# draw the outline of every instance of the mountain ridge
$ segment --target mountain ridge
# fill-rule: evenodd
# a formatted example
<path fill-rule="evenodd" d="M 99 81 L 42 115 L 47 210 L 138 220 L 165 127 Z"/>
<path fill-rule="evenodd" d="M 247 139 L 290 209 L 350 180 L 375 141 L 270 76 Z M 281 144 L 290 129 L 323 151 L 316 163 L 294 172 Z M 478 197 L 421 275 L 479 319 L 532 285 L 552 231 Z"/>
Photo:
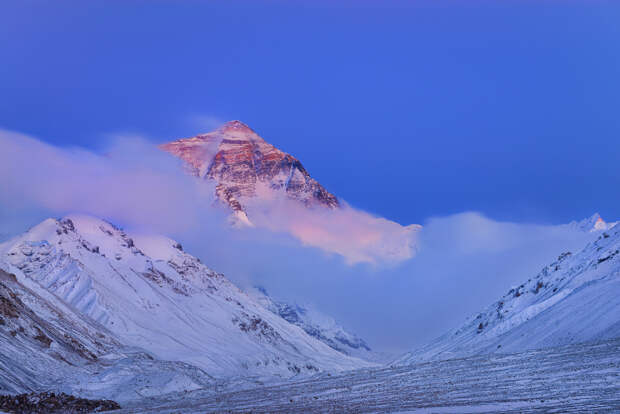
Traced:
<path fill-rule="evenodd" d="M 302 329 L 309 335 L 323 342 L 332 348 L 346 355 L 357 357 L 368 361 L 380 363 L 390 361 L 390 355 L 372 350 L 365 340 L 341 326 L 334 318 L 319 311 L 312 306 L 293 303 L 277 300 L 270 296 L 265 288 L 261 286 L 256 286 L 247 293 L 254 298 L 268 310 Z"/>
<path fill-rule="evenodd" d="M 253 130 L 241 121 L 234 120 L 226 123 L 214 131 L 162 144 L 159 148 L 183 160 L 189 173 L 199 178 L 211 180 L 216 183 L 215 194 L 218 200 L 224 203 L 233 211 L 238 223 L 250 225 L 252 220 L 248 219 L 246 204 L 252 198 L 272 198 L 278 193 L 283 193 L 290 199 L 297 201 L 308 207 L 322 207 L 333 209 L 340 207 L 340 201 L 313 178 L 309 174 L 298 159 L 268 143 Z"/>
<path fill-rule="evenodd" d="M 574 222 L 568 225 L 578 225 L 581 231 L 599 233 L 598 237 L 576 253 L 564 252 L 553 262 L 543 268 L 536 276 L 517 286 L 511 287 L 502 298 L 467 319 L 463 325 L 446 333 L 433 341 L 400 357 L 395 364 L 407 364 L 430 360 L 447 359 L 478 354 L 515 352 L 620 337 L 620 281 L 620 229 L 615 223 L 608 225 L 596 214 L 580 223 Z"/>
<path fill-rule="evenodd" d="M 215 377 L 228 378 L 239 376 L 269 379 L 311 374 L 322 371 L 349 369 L 371 365 L 365 361 L 344 356 L 308 335 L 304 331 L 266 310 L 220 274 L 208 268 L 198 259 L 184 252 L 179 242 L 163 237 L 132 235 L 109 223 L 89 216 L 72 215 L 60 220 L 47 219 L 24 234 L 0 245 L 0 262 L 27 281 L 86 317 L 105 327 L 126 345 L 143 349 L 162 360 L 182 362 L 196 367 Z"/>

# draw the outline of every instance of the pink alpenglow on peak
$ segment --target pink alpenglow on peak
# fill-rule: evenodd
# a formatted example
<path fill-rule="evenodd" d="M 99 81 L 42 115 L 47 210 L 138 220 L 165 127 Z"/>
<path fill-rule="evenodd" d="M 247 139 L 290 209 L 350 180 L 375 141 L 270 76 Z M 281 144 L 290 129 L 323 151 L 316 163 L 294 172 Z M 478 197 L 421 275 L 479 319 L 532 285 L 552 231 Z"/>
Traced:
<path fill-rule="evenodd" d="M 338 199 L 310 176 L 299 160 L 266 142 L 254 131 L 244 123 L 236 120 L 226 123 L 215 131 L 190 138 L 181 139 L 161 145 L 160 148 L 182 159 L 190 173 L 200 178 L 214 180 L 216 184 L 216 197 L 230 207 L 237 217 L 248 223 L 247 214 L 247 203 L 252 198 L 276 198 L 283 193 L 288 199 L 297 201 L 308 207 L 323 207 L 331 209 L 340 207 Z"/>
<path fill-rule="evenodd" d="M 619 222 L 607 222 L 601 217 L 599 213 L 594 213 L 593 215 L 578 222 L 574 221 L 568 224 L 570 226 L 581 230 L 587 232 L 595 232 L 600 231 L 609 230 L 615 226 Z"/>
<path fill-rule="evenodd" d="M 365 262 L 399 261 L 411 258 L 417 250 L 417 233 L 421 226 L 405 226 L 352 208 L 328 191 L 309 174 L 298 159 L 268 143 L 249 127 L 240 121 L 230 121 L 214 131 L 189 138 L 180 139 L 161 145 L 161 149 L 183 160 L 188 173 L 198 178 L 214 182 L 216 199 L 232 210 L 231 221 L 234 227 L 256 227 L 279 233 L 289 234 L 306 246 L 317 247 L 327 252 L 343 256 L 348 263 Z"/>

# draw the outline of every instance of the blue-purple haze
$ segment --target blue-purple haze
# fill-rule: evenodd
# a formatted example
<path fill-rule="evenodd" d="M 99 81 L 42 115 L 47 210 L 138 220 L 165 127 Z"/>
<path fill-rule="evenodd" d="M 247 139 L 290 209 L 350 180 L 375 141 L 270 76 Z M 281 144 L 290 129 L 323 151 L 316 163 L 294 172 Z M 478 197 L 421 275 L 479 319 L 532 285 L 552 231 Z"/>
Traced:
<path fill-rule="evenodd" d="M 35 135 L 55 145 L 76 145 L 96 148 L 102 133 L 125 131 L 144 133 L 157 142 L 193 135 L 208 128 L 197 121 L 242 119 L 275 145 L 297 156 L 321 183 L 351 204 L 406 224 L 422 222 L 430 216 L 475 210 L 497 219 L 554 223 L 566 222 L 600 211 L 603 217 L 617 218 L 620 147 L 620 3 L 609 1 L 305 1 L 11 1 L 0 4 L 0 127 Z"/>

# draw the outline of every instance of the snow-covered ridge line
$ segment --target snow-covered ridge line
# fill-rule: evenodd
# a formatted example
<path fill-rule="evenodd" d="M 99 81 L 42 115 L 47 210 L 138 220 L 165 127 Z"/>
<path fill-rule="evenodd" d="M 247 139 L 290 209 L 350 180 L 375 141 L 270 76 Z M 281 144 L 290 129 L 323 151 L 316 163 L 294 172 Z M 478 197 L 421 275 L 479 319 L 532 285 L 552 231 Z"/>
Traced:
<path fill-rule="evenodd" d="M 111 332 L 101 325 L 71 308 L 37 284 L 19 273 L 13 274 L 0 269 L 0 361 L 0 394 L 13 394 L 48 391 L 63 392 L 88 398 L 106 398 L 124 402 L 172 391 L 186 391 L 213 385 L 213 379 L 201 370 L 183 363 L 158 360 L 144 350 L 126 346 Z M 0 267 L 11 267 L 5 263 L 0 262 Z"/>
<path fill-rule="evenodd" d="M 161 149 L 183 159 L 189 173 L 200 178 L 216 181 L 216 195 L 219 200 L 229 206 L 238 220 L 238 224 L 252 224 L 247 215 L 247 202 L 253 198 L 273 197 L 275 193 L 281 192 L 289 198 L 309 207 L 318 206 L 332 209 L 340 207 L 338 199 L 310 176 L 299 160 L 268 143 L 249 127 L 240 121 L 235 120 L 226 123 L 215 131 L 190 138 L 181 139 L 161 145 Z"/>
<path fill-rule="evenodd" d="M 13 270 L 20 279 L 36 285 L 80 314 L 104 326 L 125 344 L 146 350 L 159 359 L 187 363 L 197 367 L 216 377 L 235 377 L 286 378 L 299 375 L 358 368 L 371 364 L 355 358 L 347 357 L 308 335 L 302 330 L 268 311 L 221 275 L 205 266 L 200 260 L 184 252 L 179 242 L 163 237 L 131 235 L 105 221 L 87 216 L 72 215 L 61 220 L 48 219 L 18 237 L 0 245 L 0 260 Z"/>
<path fill-rule="evenodd" d="M 620 227 L 606 224 L 597 214 L 580 224 L 580 228 L 585 231 L 595 231 L 599 234 L 596 240 L 588 244 L 579 253 L 564 252 L 553 262 L 542 269 L 540 273 L 520 285 L 510 288 L 503 297 L 482 311 L 473 315 L 459 328 L 449 332 L 425 346 L 401 357 L 396 363 L 405 364 L 432 359 L 444 359 L 475 354 L 517 352 L 528 349 L 541 348 L 602 339 L 620 337 Z"/>

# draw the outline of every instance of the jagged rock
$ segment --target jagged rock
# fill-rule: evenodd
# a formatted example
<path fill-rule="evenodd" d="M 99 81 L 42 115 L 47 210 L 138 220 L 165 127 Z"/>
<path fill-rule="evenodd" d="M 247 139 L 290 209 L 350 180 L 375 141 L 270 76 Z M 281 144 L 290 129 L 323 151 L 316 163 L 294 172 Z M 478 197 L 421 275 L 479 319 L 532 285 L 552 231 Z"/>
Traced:
<path fill-rule="evenodd" d="M 230 121 L 215 131 L 190 138 L 180 139 L 160 146 L 160 148 L 180 158 L 185 162 L 189 172 L 197 177 L 212 180 L 216 183 L 216 197 L 230 207 L 238 216 L 247 219 L 245 203 L 248 199 L 264 197 L 264 193 L 283 192 L 289 198 L 300 202 L 307 206 L 320 206 L 332 209 L 338 208 L 340 204 L 337 198 L 310 176 L 299 160 L 266 142 L 249 127 L 239 121 Z"/>

